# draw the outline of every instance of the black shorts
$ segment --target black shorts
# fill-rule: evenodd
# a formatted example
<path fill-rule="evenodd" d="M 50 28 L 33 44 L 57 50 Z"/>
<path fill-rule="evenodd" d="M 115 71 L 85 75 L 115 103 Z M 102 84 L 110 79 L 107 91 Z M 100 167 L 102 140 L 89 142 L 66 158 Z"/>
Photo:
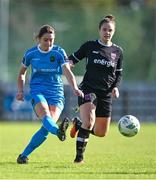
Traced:
<path fill-rule="evenodd" d="M 95 104 L 96 108 L 96 117 L 111 117 L 112 107 L 112 99 L 111 92 L 106 93 L 95 89 L 90 88 L 90 87 L 82 85 L 80 89 L 83 91 L 84 95 L 87 98 L 84 98 L 78 97 L 78 105 L 80 106 L 85 103 L 93 101 L 92 102 Z M 95 94 L 96 96 L 96 100 L 93 96 L 93 98 L 91 97 Z"/>

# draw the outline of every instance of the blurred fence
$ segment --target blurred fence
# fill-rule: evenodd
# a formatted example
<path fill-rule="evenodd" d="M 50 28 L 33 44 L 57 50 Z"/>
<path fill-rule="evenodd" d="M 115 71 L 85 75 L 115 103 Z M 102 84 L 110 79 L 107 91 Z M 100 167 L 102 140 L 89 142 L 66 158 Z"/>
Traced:
<path fill-rule="evenodd" d="M 135 116 L 141 121 L 145 121 L 149 122 L 154 121 L 156 122 L 156 86 L 150 85 L 149 84 L 139 85 L 134 84 L 132 85 L 127 85 L 123 86 L 120 90 L 120 98 L 114 101 L 113 106 L 114 107 L 112 116 L 114 121 L 115 120 L 119 119 L 122 116 L 126 114 L 131 114 Z"/>
<path fill-rule="evenodd" d="M 112 119 L 113 121 L 117 121 L 120 117 L 126 114 L 130 114 L 135 116 L 141 121 L 152 122 L 156 122 L 156 85 L 146 84 L 144 85 L 140 84 L 126 84 L 128 85 L 123 85 L 120 89 L 120 98 L 113 101 L 113 108 Z M 4 120 L 15 121 L 19 120 L 22 121 L 29 120 L 27 121 L 37 120 L 37 118 L 32 109 L 30 101 L 30 97 L 28 91 L 28 89 L 26 89 L 25 94 L 25 100 L 24 102 L 20 102 L 16 100 L 15 96 L 16 90 L 16 88 L 14 84 L 6 84 L 2 86 L 0 90 L 2 95 L 0 99 L 1 104 L 0 111 L 0 119 L 4 121 Z M 79 115 L 79 112 L 76 112 L 77 108 L 77 97 L 74 97 L 70 88 L 69 85 L 65 85 L 65 92 L 66 100 L 65 107 L 61 116 L 61 118 L 68 116 L 71 118 Z"/>

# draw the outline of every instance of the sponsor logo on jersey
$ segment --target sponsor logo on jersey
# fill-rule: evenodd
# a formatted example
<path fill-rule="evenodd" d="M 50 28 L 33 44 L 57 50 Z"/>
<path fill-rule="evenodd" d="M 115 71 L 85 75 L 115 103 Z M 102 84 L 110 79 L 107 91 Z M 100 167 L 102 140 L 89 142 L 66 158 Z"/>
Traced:
<path fill-rule="evenodd" d="M 32 61 L 39 61 L 41 59 L 37 58 L 32 58 Z"/>
<path fill-rule="evenodd" d="M 55 60 L 55 56 L 51 56 L 50 59 L 51 62 L 54 62 Z"/>
<path fill-rule="evenodd" d="M 107 61 L 104 59 L 94 59 L 94 63 L 97 64 L 105 65 L 107 67 L 111 67 L 109 66 L 115 67 L 115 63 L 111 61 Z"/>
<path fill-rule="evenodd" d="M 40 73 L 44 73 L 57 72 L 57 69 L 37 69 L 33 68 L 33 73 L 37 73 L 35 72 Z"/>

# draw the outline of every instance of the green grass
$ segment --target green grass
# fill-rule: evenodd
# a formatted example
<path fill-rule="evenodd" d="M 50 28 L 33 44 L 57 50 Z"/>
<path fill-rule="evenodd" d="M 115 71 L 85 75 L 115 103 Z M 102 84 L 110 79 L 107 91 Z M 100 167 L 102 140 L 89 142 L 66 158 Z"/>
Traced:
<path fill-rule="evenodd" d="M 33 153 L 29 156 L 29 164 L 25 165 L 20 165 L 16 163 L 16 158 L 26 145 L 34 132 L 40 127 L 40 123 L 0 123 L 0 178 L 7 179 L 156 179 L 156 124 L 141 124 L 141 130 L 137 136 L 130 138 L 125 137 L 119 134 L 116 124 L 111 124 L 109 135 L 104 138 L 93 137 L 92 134 L 86 150 L 85 157 L 85 164 L 74 164 L 73 161 L 75 154 L 75 139 L 71 139 L 68 133 L 68 138 L 66 142 L 61 142 L 54 136 L 49 135 L 49 137 L 45 143 Z"/>

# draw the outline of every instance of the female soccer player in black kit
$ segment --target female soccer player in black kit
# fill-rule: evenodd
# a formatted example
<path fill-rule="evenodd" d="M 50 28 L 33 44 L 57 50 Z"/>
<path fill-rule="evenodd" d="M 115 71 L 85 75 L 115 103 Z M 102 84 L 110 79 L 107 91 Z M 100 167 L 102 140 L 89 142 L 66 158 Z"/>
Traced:
<path fill-rule="evenodd" d="M 84 76 L 83 80 L 80 85 L 80 89 L 84 92 L 84 98 L 78 97 L 78 104 L 80 108 L 80 115 L 82 122 L 82 124 L 77 117 L 74 121 L 73 126 L 70 132 L 71 137 L 75 137 L 76 133 L 78 132 L 76 143 L 76 157 L 74 161 L 76 163 L 83 163 L 83 156 L 89 137 L 90 133 L 100 137 L 104 137 L 108 132 L 111 119 L 112 105 L 112 98 L 118 98 L 119 94 L 118 87 L 120 83 L 122 75 L 122 63 L 123 57 L 122 48 L 118 46 L 111 41 L 115 31 L 115 17 L 111 15 L 108 15 L 102 19 L 99 24 L 99 33 L 100 37 L 98 40 L 85 42 L 76 52 L 69 56 L 71 66 L 77 63 L 84 58 L 86 58 L 86 72 Z"/>

